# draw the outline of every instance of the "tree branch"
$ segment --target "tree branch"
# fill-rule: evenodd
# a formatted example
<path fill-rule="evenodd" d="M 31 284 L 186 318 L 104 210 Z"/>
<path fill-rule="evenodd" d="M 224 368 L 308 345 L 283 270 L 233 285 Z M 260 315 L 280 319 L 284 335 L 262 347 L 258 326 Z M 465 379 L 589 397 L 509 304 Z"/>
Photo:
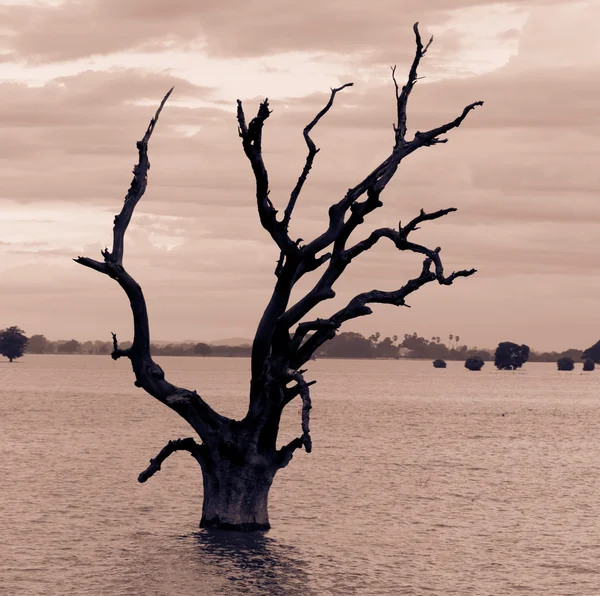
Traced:
<path fill-rule="evenodd" d="M 328 319 L 317 319 L 314 321 L 310 321 L 299 324 L 291 341 L 293 348 L 298 349 L 308 332 L 326 329 L 331 329 L 336 330 L 339 326 L 337 323 Z"/>
<path fill-rule="evenodd" d="M 302 386 L 299 384 L 297 384 L 292 387 L 288 388 L 286 387 L 284 391 L 283 398 L 282 406 L 284 407 L 292 401 L 296 397 L 300 395 Z M 305 383 L 308 388 L 309 387 L 317 383 L 316 379 Z"/>
<path fill-rule="evenodd" d="M 419 146 L 430 146 L 435 144 L 446 143 L 448 139 L 437 139 L 438 136 L 460 126 L 470 112 L 475 109 L 475 107 L 484 105 L 484 101 L 476 101 L 464 108 L 463 111 L 459 117 L 452 121 L 439 127 L 432 129 L 426 132 L 421 132 L 417 131 L 412 142 Z"/>
<path fill-rule="evenodd" d="M 128 273 L 123 266 L 124 237 L 135 208 L 147 188 L 147 175 L 150 165 L 148 158 L 148 144 L 162 110 L 173 89 L 171 89 L 163 98 L 142 139 L 136 144 L 138 151 L 138 161 L 133 170 L 133 178 L 121 211 L 114 219 L 112 252 L 105 248 L 102 252 L 104 263 L 84 257 L 74 259 L 77 263 L 102 273 L 117 281 L 129 299 L 134 321 L 134 336 L 132 346 L 127 350 L 119 350 L 116 335 L 113 334 L 113 360 L 126 355 L 130 360 L 136 377 L 135 385 L 141 387 L 151 395 L 181 415 L 199 434 L 205 442 L 213 441 L 217 431 L 228 419 L 216 413 L 195 391 L 179 388 L 167 381 L 161 367 L 152 360 L 150 349 L 150 334 L 147 307 L 141 287 Z"/>
<path fill-rule="evenodd" d="M 163 98 L 154 116 L 151 120 L 144 136 L 137 144 L 139 160 L 133 171 L 134 176 L 127 194 L 125 198 L 123 207 L 119 215 L 115 216 L 113 230 L 113 247 L 112 252 L 107 254 L 115 264 L 122 265 L 124 246 L 124 236 L 132 216 L 135 207 L 145 192 L 147 185 L 147 174 L 150 166 L 148 158 L 148 144 L 162 110 L 166 102 L 175 88 L 171 88 Z"/>
<path fill-rule="evenodd" d="M 358 199 L 368 191 L 379 200 L 381 193 L 394 175 L 401 161 L 407 156 L 421 147 L 446 142 L 436 137 L 460 125 L 470 111 L 480 105 L 484 105 L 482 101 L 475 102 L 466 107 L 461 115 L 453 121 L 442 126 L 423 133 L 417 132 L 413 140 L 407 142 L 406 137 L 407 106 L 409 97 L 418 79 L 417 70 L 421 59 L 425 54 L 434 39 L 432 37 L 424 47 L 418 29 L 418 22 L 412 27 L 415 33 L 416 45 L 415 55 L 406 83 L 400 91 L 395 75 L 395 67 L 392 68 L 392 77 L 395 88 L 397 115 L 398 122 L 394 128 L 395 132 L 395 143 L 390 155 L 383 161 L 367 176 L 355 186 L 349 189 L 343 199 L 331 207 L 329 211 L 329 225 L 327 230 L 304 247 L 302 253 L 304 258 L 315 255 L 337 240 L 340 235 L 344 233 L 344 223 L 347 212 L 351 207 L 356 207 Z M 375 207 L 368 209 L 369 212 L 382 205 L 380 201 Z"/>
<path fill-rule="evenodd" d="M 287 232 L 293 210 L 299 195 L 311 169 L 316 155 L 320 150 L 315 145 L 310 136 L 312 130 L 323 116 L 329 111 L 333 104 L 335 96 L 338 92 L 348 87 L 353 86 L 352 82 L 344 84 L 340 87 L 331 89 L 331 94 L 327 104 L 303 130 L 303 135 L 308 149 L 308 153 L 303 170 L 294 188 L 291 193 L 290 199 L 284 213 L 283 224 Z"/>
<path fill-rule="evenodd" d="M 131 353 L 130 349 L 123 350 L 119 348 L 116 334 L 111 332 L 113 340 L 113 350 L 111 356 L 115 361 L 121 357 L 129 357 Z"/>
<path fill-rule="evenodd" d="M 299 437 L 294 439 L 289 443 L 277 451 L 276 460 L 279 469 L 286 467 L 292 459 L 294 453 L 297 449 L 302 448 L 303 444 L 303 437 Z"/>
<path fill-rule="evenodd" d="M 161 463 L 176 451 L 184 450 L 189 451 L 194 458 L 198 460 L 202 457 L 202 445 L 197 444 L 193 438 L 170 440 L 167 445 L 158 453 L 156 457 L 150 460 L 150 465 L 138 475 L 138 482 L 144 483 L 157 472 L 161 469 Z"/>
<path fill-rule="evenodd" d="M 288 256 L 298 252 L 296 244 L 289 239 L 285 228 L 276 218 L 277 212 L 269 197 L 270 193 L 268 175 L 262 153 L 262 132 L 265 121 L 271 115 L 267 98 L 260 105 L 256 116 L 247 126 L 242 102 L 237 100 L 238 133 L 241 138 L 244 152 L 250 162 L 255 177 L 257 205 L 261 224 L 269 233 L 281 251 Z"/>
<path fill-rule="evenodd" d="M 307 453 L 310 453 L 312 449 L 312 444 L 309 425 L 310 421 L 310 411 L 312 407 L 310 397 L 309 384 L 305 381 L 301 371 L 297 370 L 287 370 L 288 379 L 296 381 L 297 385 L 297 389 L 302 400 L 302 432 L 302 443 Z"/>
<path fill-rule="evenodd" d="M 415 34 L 416 46 L 415 56 L 409 72 L 407 83 L 402 88 L 400 93 L 399 89 L 395 76 L 396 66 L 392 67 L 392 77 L 395 87 L 396 92 L 397 114 L 397 125 L 395 126 L 396 140 L 397 143 L 404 142 L 407 130 L 407 106 L 409 97 L 412 90 L 418 79 L 417 71 L 421 58 L 425 55 L 433 40 L 433 35 L 424 48 L 423 46 L 417 22 L 413 25 L 413 30 Z"/>
<path fill-rule="evenodd" d="M 281 223 L 286 233 L 288 233 L 289 223 L 298 198 L 301 191 L 313 164 L 315 156 L 320 150 L 314 143 L 309 134 L 319 121 L 329 110 L 333 104 L 335 96 L 338 92 L 349 86 L 353 86 L 352 82 L 344 84 L 340 87 L 331 89 L 331 94 L 327 104 L 303 130 L 303 135 L 308 148 L 308 152 L 302 172 L 293 190 L 292 190 L 288 204 L 284 212 L 284 217 Z M 274 273 L 278 276 L 283 266 L 284 258 L 284 253 L 282 250 Z M 297 247 L 300 241 L 299 239 L 296 243 Z"/>
<path fill-rule="evenodd" d="M 444 276 L 444 269 L 439 254 L 441 249 L 437 248 L 433 251 L 422 246 L 407 242 L 404 249 L 428 255 L 423 263 L 422 271 L 418 277 L 410 280 L 398 290 L 393 291 L 371 290 L 357 295 L 343 308 L 330 317 L 331 327 L 324 327 L 317 331 L 298 349 L 296 358 L 292 360 L 292 366 L 298 367 L 307 362 L 319 347 L 335 335 L 334 327 L 338 328 L 346 321 L 371 314 L 373 310 L 367 305 L 374 303 L 388 304 L 398 306 L 408 306 L 405 302 L 406 297 L 428 283 L 437 280 L 440 285 L 451 285 L 456 278 L 470 276 L 476 273 L 475 269 L 457 271 L 448 276 Z M 433 263 L 435 271 L 430 271 Z M 385 234 L 379 237 L 389 237 Z"/>

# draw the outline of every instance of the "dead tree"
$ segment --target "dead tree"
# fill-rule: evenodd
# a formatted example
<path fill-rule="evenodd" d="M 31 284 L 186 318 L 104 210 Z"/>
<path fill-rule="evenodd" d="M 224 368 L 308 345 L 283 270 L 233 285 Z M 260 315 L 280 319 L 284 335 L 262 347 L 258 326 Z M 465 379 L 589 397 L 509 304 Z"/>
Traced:
<path fill-rule="evenodd" d="M 394 127 L 395 141 L 390 154 L 369 174 L 328 209 L 329 221 L 322 233 L 304 245 L 289 234 L 289 224 L 300 194 L 319 150 L 310 136 L 313 129 L 331 107 L 337 94 L 352 83 L 331 90 L 329 102 L 302 131 L 309 153 L 281 218 L 271 201 L 268 176 L 262 153 L 262 129 L 271 113 L 267 99 L 261 103 L 256 116 L 247 123 L 241 100 L 237 102 L 237 118 L 243 149 L 251 165 L 256 183 L 256 197 L 260 222 L 278 247 L 280 255 L 276 268 L 274 290 L 258 325 L 252 347 L 248 412 L 241 421 L 221 416 L 195 391 L 175 386 L 166 379 L 162 368 L 151 358 L 149 321 L 142 288 L 126 270 L 123 263 L 124 237 L 135 208 L 145 191 L 149 166 L 148 143 L 171 89 L 163 99 L 142 140 L 137 143 L 139 158 L 122 210 L 114 219 L 112 250 L 104 249 L 101 261 L 79 256 L 75 261 L 113 279 L 122 287 L 129 299 L 134 321 L 134 341 L 129 349 L 120 349 L 114 333 L 112 359 L 129 358 L 135 375 L 135 384 L 183 417 L 201 439 L 187 438 L 169 441 L 137 479 L 143 483 L 159 470 L 164 460 L 176 451 L 187 450 L 200 465 L 204 483 L 204 496 L 201 527 L 253 530 L 269 528 L 267 504 L 269 490 L 276 473 L 290 462 L 295 451 L 303 447 L 308 454 L 312 448 L 309 426 L 311 403 L 309 387 L 316 381 L 306 381 L 302 368 L 320 346 L 333 337 L 344 322 L 372 313 L 372 304 L 406 305 L 407 297 L 429 282 L 451 285 L 456 278 L 473 275 L 474 269 L 445 274 L 439 248 L 429 248 L 412 241 L 411 235 L 422 223 L 438 219 L 457 210 L 449 207 L 432 213 L 422 211 L 404 226 L 377 229 L 362 240 L 351 242 L 350 237 L 370 213 L 382 206 L 382 194 L 403 159 L 418 149 L 447 142 L 442 135 L 459 126 L 472 110 L 484 102 L 478 101 L 466 106 L 457 119 L 407 138 L 407 103 L 418 78 L 417 69 L 433 39 L 424 45 L 415 23 L 416 51 L 406 84 L 400 89 L 392 67 L 397 109 L 397 121 Z M 329 317 L 310 320 L 309 316 L 315 307 L 335 296 L 334 284 L 352 262 L 382 239 L 390 240 L 398 250 L 420 254 L 424 259 L 417 275 L 393 291 L 371 290 L 360 293 Z M 302 402 L 301 435 L 278 449 L 277 438 L 282 411 L 297 398 Z M 314 286 L 297 302 L 290 304 L 290 295 L 296 283 L 312 271 L 318 277 Z"/>

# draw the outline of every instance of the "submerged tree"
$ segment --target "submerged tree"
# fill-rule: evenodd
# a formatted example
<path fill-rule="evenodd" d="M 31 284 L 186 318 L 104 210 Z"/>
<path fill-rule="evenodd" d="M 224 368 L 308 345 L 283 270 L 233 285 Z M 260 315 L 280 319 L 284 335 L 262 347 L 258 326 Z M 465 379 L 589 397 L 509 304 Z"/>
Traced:
<path fill-rule="evenodd" d="M 437 359 L 433 361 L 433 367 L 436 368 L 445 368 L 447 367 L 447 363 L 442 359 Z"/>
<path fill-rule="evenodd" d="M 480 371 L 485 363 L 483 359 L 477 356 L 473 356 L 466 359 L 464 366 L 469 370 L 474 371 Z"/>
<path fill-rule="evenodd" d="M 519 345 L 512 342 L 501 342 L 496 349 L 494 363 L 497 368 L 501 370 L 515 370 L 521 367 L 528 360 L 530 349 L 527 345 Z"/>
<path fill-rule="evenodd" d="M 574 370 L 574 361 L 572 358 L 568 357 L 562 357 L 557 360 L 557 367 L 559 371 L 570 371 Z"/>
<path fill-rule="evenodd" d="M 438 219 L 456 210 L 448 207 L 432 213 L 422 211 L 404 226 L 377 229 L 361 241 L 351 242 L 349 238 L 370 213 L 382 206 L 382 194 L 403 159 L 418 149 L 447 142 L 440 136 L 459 126 L 480 101 L 467 105 L 457 119 L 407 139 L 407 103 L 418 78 L 417 69 L 432 40 L 424 46 L 415 23 L 416 51 L 406 84 L 399 89 L 393 68 L 397 115 L 393 148 L 387 158 L 329 209 L 329 223 L 319 235 L 304 245 L 289 234 L 290 220 L 318 150 L 310 135 L 317 123 L 330 109 L 337 93 L 353 84 L 348 83 L 332 90 L 328 103 L 302 131 L 309 153 L 280 219 L 271 200 L 268 176 L 262 153 L 262 135 L 265 122 L 271 113 L 267 99 L 261 103 L 256 116 L 247 123 L 241 100 L 237 102 L 237 118 L 242 145 L 254 173 L 259 220 L 278 247 L 280 255 L 275 271 L 276 280 L 273 292 L 260 321 L 252 345 L 248 412 L 242 420 L 234 420 L 218 414 L 197 392 L 172 385 L 151 357 L 148 312 L 141 287 L 123 266 L 124 237 L 135 207 L 146 189 L 148 168 L 148 143 L 160 114 L 172 90 L 164 97 L 142 140 L 137 143 L 139 158 L 122 210 L 114 219 L 112 250 L 102 250 L 103 261 L 78 256 L 76 262 L 111 277 L 122 287 L 130 301 L 134 322 L 134 342 L 128 349 L 121 349 L 114 334 L 112 358 L 129 357 L 136 378 L 135 384 L 183 417 L 203 441 L 199 444 L 192 437 L 170 441 L 138 477 L 143 483 L 159 470 L 165 459 L 175 451 L 188 450 L 201 466 L 204 484 L 204 498 L 200 527 L 252 530 L 269 528 L 267 498 L 275 473 L 289 463 L 295 451 L 303 447 L 308 453 L 313 449 L 308 425 L 311 402 L 309 387 L 316 381 L 306 381 L 302 367 L 323 344 L 335 336 L 342 323 L 372 313 L 370 305 L 376 303 L 404 306 L 408 296 L 430 282 L 449 285 L 457 278 L 473 275 L 474 269 L 445 274 L 439 248 L 429 248 L 412 241 L 412 233 L 424 222 Z M 314 308 L 335 296 L 333 286 L 351 263 L 382 239 L 390 240 L 398 250 L 422 255 L 424 259 L 418 274 L 393 291 L 373 290 L 359 293 L 342 308 L 327 318 L 307 319 Z M 298 396 L 302 403 L 301 435 L 279 448 L 276 443 L 283 409 Z M 290 305 L 291 290 L 303 276 L 321 269 L 321 273 L 312 289 L 296 302 Z"/>
<path fill-rule="evenodd" d="M 590 359 L 586 359 L 583 364 L 583 370 L 586 371 L 594 371 L 595 367 L 595 365 L 594 361 Z"/>
<path fill-rule="evenodd" d="M 22 357 L 28 342 L 28 338 L 24 334 L 25 332 L 17 326 L 13 326 L 0 331 L 0 354 L 8 359 L 12 363 L 14 359 Z"/>

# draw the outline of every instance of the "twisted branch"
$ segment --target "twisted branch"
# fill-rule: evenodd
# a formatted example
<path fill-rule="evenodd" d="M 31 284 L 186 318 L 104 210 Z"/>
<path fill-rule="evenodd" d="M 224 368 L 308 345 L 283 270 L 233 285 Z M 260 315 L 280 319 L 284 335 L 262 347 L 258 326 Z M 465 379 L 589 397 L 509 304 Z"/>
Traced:
<path fill-rule="evenodd" d="M 323 116 L 327 113 L 332 106 L 337 93 L 347 87 L 353 86 L 352 82 L 344 84 L 340 87 L 331 89 L 331 94 L 328 102 L 325 106 L 303 130 L 303 135 L 308 148 L 308 152 L 302 172 L 292 192 L 281 223 L 286 233 L 288 233 L 290 219 L 300 193 L 311 169 L 316 155 L 320 150 L 311 139 L 310 134 L 312 130 Z M 281 251 L 275 272 L 278 277 L 283 266 L 285 254 Z M 296 240 L 296 245 L 299 245 L 300 240 Z"/>
<path fill-rule="evenodd" d="M 407 123 L 407 105 L 410 94 L 419 77 L 417 75 L 417 70 L 421 59 L 426 53 L 433 41 L 433 35 L 425 46 L 423 46 L 417 22 L 413 27 L 416 43 L 416 52 L 409 73 L 407 82 L 399 93 L 399 88 L 395 76 L 396 66 L 392 67 L 392 78 L 395 86 L 397 107 L 397 124 L 394 128 L 397 142 L 404 142 L 407 130 L 406 121 Z"/>
<path fill-rule="evenodd" d="M 123 288 L 130 302 L 134 323 L 134 339 L 131 347 L 126 350 L 119 349 L 116 335 L 113 333 L 113 349 L 112 356 L 115 360 L 124 356 L 130 359 L 136 378 L 135 385 L 142 388 L 151 395 L 181 415 L 200 435 L 205 442 L 214 441 L 218 430 L 228 419 L 216 413 L 196 392 L 178 387 L 168 382 L 161 367 L 153 361 L 150 351 L 150 334 L 147 307 L 142 289 L 136 281 L 123 267 L 124 240 L 125 234 L 136 206 L 146 190 L 148 172 L 150 165 L 148 157 L 148 144 L 163 108 L 173 89 L 171 89 L 163 98 L 141 141 L 137 142 L 138 161 L 133 170 L 133 178 L 119 214 L 114 218 L 112 251 L 105 249 L 101 251 L 103 262 L 85 257 L 76 257 L 75 262 L 111 277 Z"/>
<path fill-rule="evenodd" d="M 265 122 L 271 113 L 267 98 L 260 105 L 256 116 L 247 126 L 242 102 L 237 99 L 237 110 L 238 132 L 241 139 L 244 152 L 250 162 L 255 177 L 257 205 L 261 224 L 267 230 L 282 252 L 287 255 L 291 255 L 297 252 L 297 245 L 289 239 L 285 228 L 276 218 L 277 212 L 270 199 L 269 181 L 266 167 L 264 163 L 262 152 L 262 133 Z"/>
<path fill-rule="evenodd" d="M 330 208 L 329 213 L 329 228 L 303 248 L 303 256 L 315 255 L 337 240 L 343 232 L 345 218 L 348 210 L 356 206 L 358 199 L 368 192 L 378 200 L 382 192 L 395 173 L 401 161 L 420 147 L 446 142 L 446 139 L 437 139 L 438 136 L 460 126 L 470 111 L 476 107 L 483 105 L 483 101 L 477 101 L 465 107 L 459 117 L 450 122 L 426 132 L 417 132 L 411 141 L 406 140 L 406 116 L 408 100 L 418 78 L 417 71 L 421 59 L 425 54 L 434 39 L 432 37 L 424 47 L 421 39 L 417 22 L 413 28 L 416 40 L 416 53 L 409 74 L 407 82 L 400 92 L 395 76 L 395 66 L 391 69 L 396 92 L 397 123 L 394 127 L 395 133 L 395 143 L 390 155 L 384 160 L 367 176 L 355 186 L 349 189 L 344 198 Z M 382 205 L 379 201 L 369 212 Z"/>
<path fill-rule="evenodd" d="M 156 457 L 150 460 L 150 465 L 138 475 L 138 482 L 144 483 L 157 472 L 161 469 L 161 463 L 176 451 L 186 450 L 197 460 L 201 459 L 203 446 L 196 443 L 193 438 L 185 438 L 169 441 L 165 447 L 158 453 Z"/>
<path fill-rule="evenodd" d="M 400 306 L 408 306 L 405 301 L 406 297 L 426 284 L 437 280 L 440 285 L 451 285 L 456 278 L 463 277 L 468 277 L 476 273 L 475 269 L 455 271 L 448 276 L 444 276 L 444 269 L 439 254 L 441 249 L 439 247 L 432 251 L 417 244 L 409 243 L 408 250 L 428 255 L 424 260 L 420 275 L 410 280 L 396 291 L 371 290 L 357 295 L 343 308 L 326 320 L 330 322 L 330 327 L 324 325 L 318 330 L 296 351 L 297 357 L 292 361 L 292 365 L 298 367 L 308 361 L 318 348 L 335 335 L 335 330 L 348 320 L 372 314 L 372 310 L 367 304 L 379 303 Z M 380 237 L 389 237 L 386 233 Z M 433 263 L 434 271 L 430 270 Z M 399 232 L 390 231 L 395 234 Z"/>
<path fill-rule="evenodd" d="M 335 96 L 338 92 L 348 87 L 353 86 L 353 83 L 349 82 L 337 88 L 332 88 L 330 97 L 328 102 L 325 106 L 303 130 L 303 135 L 308 149 L 308 153 L 303 170 L 294 188 L 291 193 L 290 199 L 284 213 L 283 224 L 287 231 L 290 219 L 298 197 L 312 167 L 316 155 L 320 150 L 314 143 L 309 134 L 319 121 L 329 110 L 333 104 Z"/>
<path fill-rule="evenodd" d="M 310 422 L 310 411 L 312 408 L 309 388 L 309 384 L 305 381 L 301 371 L 297 370 L 293 371 L 288 369 L 288 376 L 290 380 L 294 380 L 297 384 L 296 388 L 302 400 L 302 432 L 302 443 L 307 453 L 310 453 L 312 449 L 312 441 L 310 435 L 310 430 L 309 426 Z"/>

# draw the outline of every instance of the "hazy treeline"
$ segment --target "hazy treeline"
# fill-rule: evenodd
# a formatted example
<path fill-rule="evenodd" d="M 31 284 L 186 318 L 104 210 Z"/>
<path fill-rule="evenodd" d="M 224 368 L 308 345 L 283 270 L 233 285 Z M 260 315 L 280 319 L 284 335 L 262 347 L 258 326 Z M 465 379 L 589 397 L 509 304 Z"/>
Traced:
<path fill-rule="evenodd" d="M 91 354 L 106 355 L 110 354 L 113 348 L 112 342 L 100 340 L 80 342 L 74 339 L 51 341 L 41 335 L 34 335 L 29 338 L 25 353 L 42 354 Z M 181 356 L 250 356 L 250 346 L 220 346 L 191 342 L 175 342 L 168 344 L 152 344 L 152 353 L 156 355 Z M 119 348 L 126 349 L 131 346 L 131 341 L 119 342 Z"/>
<path fill-rule="evenodd" d="M 315 355 L 321 358 L 381 358 L 388 359 L 409 358 L 436 359 L 464 361 L 468 358 L 480 358 L 485 361 L 492 361 L 495 349 L 468 346 L 460 341 L 460 336 L 449 336 L 445 344 L 440 337 L 424 338 L 416 333 L 383 337 L 379 332 L 367 337 L 355 332 L 342 332 L 325 344 Z M 45 354 L 110 354 L 112 350 L 112 343 L 108 341 L 90 341 L 80 342 L 74 339 L 51 341 L 40 335 L 33 335 L 29 339 L 26 349 L 26 353 Z M 250 345 L 232 346 L 214 345 L 206 343 L 184 342 L 175 342 L 167 344 L 152 344 L 152 353 L 158 356 L 201 356 L 250 357 Z M 583 350 L 571 349 L 561 352 L 541 352 L 531 351 L 528 361 L 553 362 L 565 357 L 571 358 L 576 362 L 581 362 Z M 125 349 L 130 346 L 131 342 L 120 342 L 120 347 Z"/>

